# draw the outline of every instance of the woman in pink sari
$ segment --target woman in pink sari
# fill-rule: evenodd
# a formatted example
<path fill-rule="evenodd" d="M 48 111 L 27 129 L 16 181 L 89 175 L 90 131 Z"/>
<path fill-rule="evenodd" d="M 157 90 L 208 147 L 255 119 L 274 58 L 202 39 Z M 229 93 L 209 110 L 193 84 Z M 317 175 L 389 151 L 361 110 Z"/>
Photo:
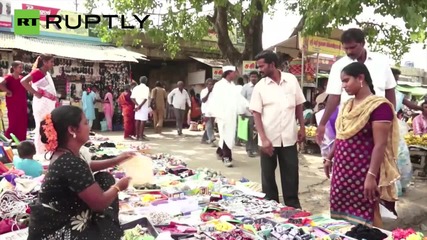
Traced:
<path fill-rule="evenodd" d="M 53 68 L 54 64 L 54 59 L 52 55 L 45 55 L 43 54 L 38 57 L 33 66 L 32 72 L 23 78 L 21 82 L 25 89 L 34 96 L 32 102 L 32 106 L 35 122 L 35 138 L 34 140 L 37 152 L 37 154 L 45 154 L 46 152 L 45 145 L 41 142 L 40 135 L 40 124 L 47 114 L 50 114 L 55 108 L 57 104 L 56 91 L 54 83 L 49 71 Z"/>
<path fill-rule="evenodd" d="M 113 96 L 111 86 L 109 86 L 108 88 L 107 86 L 107 91 L 105 95 L 104 96 L 103 104 L 103 108 L 105 116 L 107 123 L 108 130 L 111 131 L 113 130 L 112 122 L 114 113 L 114 107 Z"/>

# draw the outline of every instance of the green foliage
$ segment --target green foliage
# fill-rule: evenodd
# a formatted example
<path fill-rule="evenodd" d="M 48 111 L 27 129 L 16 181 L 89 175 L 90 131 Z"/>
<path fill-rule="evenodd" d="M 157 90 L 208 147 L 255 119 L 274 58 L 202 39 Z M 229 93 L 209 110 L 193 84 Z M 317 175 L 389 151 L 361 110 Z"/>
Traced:
<path fill-rule="evenodd" d="M 371 45 L 372 50 L 384 52 L 391 55 L 393 59 L 399 62 L 403 54 L 408 52 L 411 43 L 424 43 L 426 39 L 427 19 L 427 1 L 419 0 L 316 0 L 296 0 L 288 4 L 288 8 L 292 11 L 298 11 L 305 19 L 303 34 L 308 35 L 320 34 L 321 35 L 329 33 L 331 29 L 352 23 L 355 19 L 357 24 L 367 32 L 368 41 Z M 405 24 L 405 28 L 388 22 L 376 22 L 372 20 L 366 21 L 357 21 L 358 17 L 363 11 L 363 6 L 372 7 L 376 16 L 381 16 L 391 18 L 398 18 L 403 20 Z"/>
<path fill-rule="evenodd" d="M 260 2 L 264 3 L 264 10 L 267 11 L 279 0 L 234 0 L 232 5 L 228 0 L 108 0 L 108 6 L 116 14 L 123 14 L 127 16 L 133 14 L 140 16 L 151 15 L 148 23 L 146 22 L 143 30 L 144 34 L 150 38 L 154 43 L 163 43 L 164 50 L 168 52 L 172 58 L 181 50 L 180 45 L 183 41 L 187 42 L 196 43 L 208 36 L 209 29 L 214 29 L 216 20 L 213 16 L 216 9 L 223 7 L 227 8 L 227 25 L 229 30 L 237 34 L 237 37 L 233 34 L 229 34 L 228 38 L 236 39 L 240 37 L 246 38 L 240 28 L 255 24 L 252 20 L 256 15 L 264 13 L 257 10 L 253 5 Z M 124 42 L 124 36 L 136 39 L 141 30 L 122 30 L 118 28 L 109 29 L 105 23 L 95 29 L 99 36 L 105 41 L 109 41 L 121 46 Z M 107 0 L 86 0 L 86 9 L 93 9 L 95 14 L 100 4 Z M 136 45 L 140 44 L 140 41 L 136 40 L 132 43 Z M 223 51 L 223 56 L 228 56 Z M 157 18 L 162 18 L 158 22 Z"/>

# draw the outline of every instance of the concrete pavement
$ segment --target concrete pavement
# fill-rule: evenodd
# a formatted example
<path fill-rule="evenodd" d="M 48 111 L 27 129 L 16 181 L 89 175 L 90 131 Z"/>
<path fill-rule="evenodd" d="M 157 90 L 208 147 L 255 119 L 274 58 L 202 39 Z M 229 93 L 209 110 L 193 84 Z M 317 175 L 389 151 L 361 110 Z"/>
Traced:
<path fill-rule="evenodd" d="M 244 147 L 235 147 L 233 150 L 233 161 L 234 167 L 230 168 L 225 167 L 216 157 L 215 148 L 210 145 L 200 143 L 202 132 L 191 132 L 184 129 L 184 136 L 177 136 L 176 131 L 167 128 L 162 134 L 155 134 L 151 129 L 147 129 L 146 134 L 149 139 L 146 143 L 150 145 L 153 153 L 165 153 L 174 155 L 180 157 L 187 162 L 189 167 L 194 169 L 207 167 L 218 171 L 228 178 L 237 179 L 244 177 L 257 182 L 261 182 L 260 175 L 260 170 L 259 157 L 253 158 L 248 158 Z M 300 198 L 302 206 L 304 209 L 316 214 L 323 213 L 328 214 L 329 208 L 329 180 L 324 176 L 322 160 L 320 156 L 306 155 L 300 155 Z M 388 221 L 384 224 L 386 229 L 393 229 L 397 227 L 405 228 L 410 227 L 427 232 L 427 201 L 425 200 L 427 196 L 427 180 L 415 179 L 405 195 L 400 200 L 397 206 L 399 215 L 399 219 L 395 221 Z M 103 132 L 102 135 L 110 137 L 113 141 L 120 142 L 127 144 L 135 144 L 135 141 L 123 140 L 122 132 Z M 276 169 L 276 177 L 280 193 L 280 173 Z"/>

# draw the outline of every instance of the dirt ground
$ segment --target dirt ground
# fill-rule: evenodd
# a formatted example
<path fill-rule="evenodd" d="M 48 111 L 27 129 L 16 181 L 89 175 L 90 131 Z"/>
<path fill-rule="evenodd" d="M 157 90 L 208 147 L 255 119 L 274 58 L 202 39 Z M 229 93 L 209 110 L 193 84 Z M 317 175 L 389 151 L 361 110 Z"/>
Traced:
<path fill-rule="evenodd" d="M 226 168 L 221 161 L 217 160 L 214 147 L 200 143 L 202 132 L 192 132 L 184 130 L 184 136 L 179 137 L 173 129 L 165 129 L 163 134 L 156 134 L 149 128 L 146 133 L 150 141 L 145 142 L 152 148 L 152 153 L 167 153 L 179 156 L 188 163 L 189 167 L 194 169 L 207 167 L 219 171 L 228 178 L 237 179 L 244 177 L 260 183 L 260 171 L 259 158 L 250 158 L 246 155 L 245 147 L 234 147 L 233 154 L 234 167 L 230 168 Z M 306 155 L 300 155 L 300 185 L 299 189 L 301 204 L 304 209 L 316 214 L 324 213 L 328 215 L 329 207 L 329 191 L 330 183 L 324 174 L 322 160 L 320 156 Z M 389 221 L 385 221 L 385 228 L 390 230 L 398 227 L 403 228 L 411 227 L 427 234 L 427 180 L 414 178 L 413 182 L 405 194 L 398 202 L 397 209 L 399 216 L 398 220 Z M 122 142 L 126 144 L 135 144 L 134 141 L 123 140 L 122 136 L 122 132 L 114 132 L 110 133 L 100 133 L 117 142 Z M 280 184 L 280 174 L 276 170 L 276 175 L 277 183 Z"/>

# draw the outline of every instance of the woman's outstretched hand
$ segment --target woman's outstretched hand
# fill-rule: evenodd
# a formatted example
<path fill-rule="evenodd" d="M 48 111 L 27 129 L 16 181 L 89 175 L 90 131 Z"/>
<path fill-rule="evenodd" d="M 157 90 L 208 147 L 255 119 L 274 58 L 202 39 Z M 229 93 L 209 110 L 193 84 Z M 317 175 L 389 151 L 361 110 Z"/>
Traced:
<path fill-rule="evenodd" d="M 122 153 L 116 157 L 118 160 L 119 164 L 120 164 L 134 157 L 135 155 L 136 157 L 136 153 L 134 152 L 124 152 Z"/>

